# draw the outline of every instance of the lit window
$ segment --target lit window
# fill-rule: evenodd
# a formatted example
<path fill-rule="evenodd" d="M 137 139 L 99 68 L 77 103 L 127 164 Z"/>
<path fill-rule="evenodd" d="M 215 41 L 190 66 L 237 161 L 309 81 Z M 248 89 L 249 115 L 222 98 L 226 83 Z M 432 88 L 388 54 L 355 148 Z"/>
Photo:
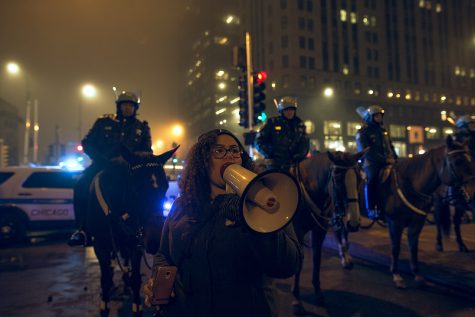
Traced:
<path fill-rule="evenodd" d="M 437 3 L 436 6 L 436 12 L 438 13 L 442 12 L 442 5 L 439 3 Z"/>
<path fill-rule="evenodd" d="M 424 8 L 425 0 L 419 0 L 419 6 L 420 8 Z"/>
<path fill-rule="evenodd" d="M 349 69 L 348 65 L 344 65 L 342 69 L 342 73 L 345 75 L 348 75 L 349 73 Z"/>
<path fill-rule="evenodd" d="M 389 92 L 387 94 L 388 98 L 392 98 L 394 95 L 395 94 L 391 91 L 387 91 Z"/>
<path fill-rule="evenodd" d="M 226 37 L 215 37 L 214 40 L 215 43 L 221 45 L 226 45 L 228 42 L 228 38 Z"/>
<path fill-rule="evenodd" d="M 363 23 L 365 26 L 369 26 L 370 22 L 368 16 L 365 15 L 363 18 Z"/>
<path fill-rule="evenodd" d="M 453 135 L 454 133 L 454 132 L 453 128 L 451 128 L 445 127 L 447 128 L 443 128 L 443 132 L 444 136 Z"/>
<path fill-rule="evenodd" d="M 455 72 L 454 70 L 455 75 L 458 75 L 456 76 L 460 75 L 460 67 L 459 66 L 455 66 Z"/>
<path fill-rule="evenodd" d="M 376 17 L 372 16 L 374 17 L 371 17 L 371 25 L 372 27 L 376 27 Z"/>
<path fill-rule="evenodd" d="M 347 20 L 347 14 L 346 10 L 340 10 L 340 19 L 342 22 L 346 22 Z"/>
<path fill-rule="evenodd" d="M 351 12 L 350 15 L 350 19 L 352 24 L 356 24 L 357 22 L 357 14 L 355 12 Z"/>

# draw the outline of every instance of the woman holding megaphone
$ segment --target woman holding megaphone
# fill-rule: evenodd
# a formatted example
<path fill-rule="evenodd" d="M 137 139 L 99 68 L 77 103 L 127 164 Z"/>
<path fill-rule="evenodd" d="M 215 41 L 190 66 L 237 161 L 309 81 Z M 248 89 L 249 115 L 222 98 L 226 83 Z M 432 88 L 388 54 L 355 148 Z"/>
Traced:
<path fill-rule="evenodd" d="M 222 175 L 227 165 L 236 164 L 248 170 L 254 170 L 253 162 L 237 138 L 229 131 L 217 129 L 201 135 L 188 154 L 180 185 L 181 196 L 176 200 L 163 228 L 160 251 L 154 258 L 153 276 L 145 286 L 146 304 L 158 306 L 163 316 L 276 316 L 272 287 L 269 277 L 278 278 L 286 278 L 292 276 L 300 265 L 302 259 L 301 250 L 291 224 L 280 230 L 265 234 L 254 232 L 244 223 L 241 210 L 242 202 L 238 195 L 226 193 L 226 184 Z"/>

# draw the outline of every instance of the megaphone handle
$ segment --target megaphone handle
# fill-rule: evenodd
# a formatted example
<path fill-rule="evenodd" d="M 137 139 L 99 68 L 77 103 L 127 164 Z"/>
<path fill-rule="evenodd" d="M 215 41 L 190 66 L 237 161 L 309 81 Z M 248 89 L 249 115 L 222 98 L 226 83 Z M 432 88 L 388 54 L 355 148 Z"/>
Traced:
<path fill-rule="evenodd" d="M 236 193 L 232 188 L 231 186 L 226 183 L 226 188 L 225 186 L 226 193 Z"/>

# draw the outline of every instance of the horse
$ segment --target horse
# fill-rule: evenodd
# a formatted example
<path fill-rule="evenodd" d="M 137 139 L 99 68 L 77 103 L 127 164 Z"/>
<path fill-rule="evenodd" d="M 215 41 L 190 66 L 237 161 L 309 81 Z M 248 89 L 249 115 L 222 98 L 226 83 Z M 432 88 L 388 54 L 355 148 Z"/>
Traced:
<path fill-rule="evenodd" d="M 406 288 L 406 284 L 400 274 L 398 265 L 402 232 L 406 227 L 410 254 L 410 268 L 415 277 L 416 283 L 421 286 L 425 283 L 423 276 L 419 273 L 418 258 L 418 240 L 426 219 L 429 210 L 432 204 L 431 194 L 442 184 L 449 186 L 465 183 L 473 177 L 473 170 L 470 162 L 471 158 L 467 148 L 462 144 L 455 141 L 450 136 L 446 139 L 446 144 L 430 150 L 424 154 L 405 159 L 401 159 L 395 164 L 389 177 L 381 187 L 381 193 L 384 198 L 384 207 L 391 243 L 391 263 L 390 268 L 395 286 L 401 289 Z"/>
<path fill-rule="evenodd" d="M 451 223 L 453 223 L 456 240 L 460 252 L 469 252 L 469 250 L 465 244 L 462 237 L 461 227 L 462 219 L 466 212 L 470 210 L 473 211 L 473 202 L 474 204 L 473 196 L 475 189 L 475 184 L 471 183 L 464 187 L 458 187 L 451 191 L 448 186 L 443 185 L 438 188 L 434 194 L 433 200 L 435 221 L 437 230 L 436 241 L 436 251 L 443 251 L 443 235 L 449 236 Z M 451 212 L 453 209 L 453 214 L 451 218 Z"/>
<path fill-rule="evenodd" d="M 112 259 L 116 259 L 125 276 L 126 281 L 129 274 L 130 285 L 132 289 L 132 309 L 134 317 L 142 317 L 142 308 L 140 295 L 141 281 L 140 266 L 144 251 L 153 254 L 157 252 L 159 247 L 161 230 L 163 225 L 162 206 L 165 195 L 168 188 L 168 183 L 163 165 L 175 152 L 176 148 L 157 156 L 150 153 L 132 153 L 125 148 L 121 146 L 121 159 L 112 160 L 103 170 L 96 175 L 91 185 L 90 190 L 87 218 L 87 225 L 91 233 L 93 247 L 100 266 L 101 277 L 100 281 L 101 289 L 101 296 L 100 313 L 101 317 L 109 316 L 110 309 L 108 305 L 111 298 L 111 290 L 113 286 L 113 270 L 111 266 Z M 130 263 L 130 269 L 126 270 L 119 257 Z"/>
<path fill-rule="evenodd" d="M 294 228 L 299 242 L 303 244 L 305 234 L 311 230 L 313 259 L 313 273 L 312 281 L 318 305 L 324 305 L 323 293 L 320 286 L 320 274 L 322 246 L 333 215 L 334 223 L 339 225 L 337 237 L 340 242 L 340 255 L 344 266 L 351 268 L 352 260 L 349 254 L 347 240 L 348 232 L 347 227 L 356 231 L 359 223 L 359 209 L 357 196 L 358 190 L 358 180 L 361 180 L 357 162 L 364 153 L 362 152 L 354 154 L 339 152 L 329 152 L 325 153 L 318 153 L 314 156 L 304 160 L 291 169 L 291 173 L 299 181 L 303 198 L 295 215 L 293 221 Z M 302 315 L 306 313 L 300 299 L 300 275 L 302 268 L 301 266 L 294 277 L 292 292 L 294 299 L 292 303 L 294 315 Z"/>

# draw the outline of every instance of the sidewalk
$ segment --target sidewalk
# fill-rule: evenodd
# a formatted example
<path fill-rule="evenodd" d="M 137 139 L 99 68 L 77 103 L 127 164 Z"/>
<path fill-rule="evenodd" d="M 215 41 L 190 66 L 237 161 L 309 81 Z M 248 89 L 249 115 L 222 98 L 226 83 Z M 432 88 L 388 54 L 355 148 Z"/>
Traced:
<path fill-rule="evenodd" d="M 444 240 L 444 252 L 437 252 L 435 248 L 436 236 L 436 226 L 426 224 L 422 231 L 419 241 L 419 256 L 420 272 L 428 281 L 442 285 L 462 292 L 475 298 L 475 224 L 462 224 L 462 236 L 466 246 L 472 252 L 466 253 L 462 253 L 458 251 L 458 246 L 455 240 L 455 235 L 452 230 L 450 238 Z M 375 224 L 369 229 L 360 229 L 360 231 L 355 233 L 351 233 L 348 239 L 350 244 L 350 253 L 353 257 L 362 258 L 366 260 L 377 264 L 386 265 L 389 271 L 391 251 L 388 229 Z M 405 231 L 401 242 L 400 269 L 402 273 L 411 273 L 409 265 L 409 253 Z M 333 232 L 329 232 L 323 246 L 335 250 L 339 250 Z"/>

